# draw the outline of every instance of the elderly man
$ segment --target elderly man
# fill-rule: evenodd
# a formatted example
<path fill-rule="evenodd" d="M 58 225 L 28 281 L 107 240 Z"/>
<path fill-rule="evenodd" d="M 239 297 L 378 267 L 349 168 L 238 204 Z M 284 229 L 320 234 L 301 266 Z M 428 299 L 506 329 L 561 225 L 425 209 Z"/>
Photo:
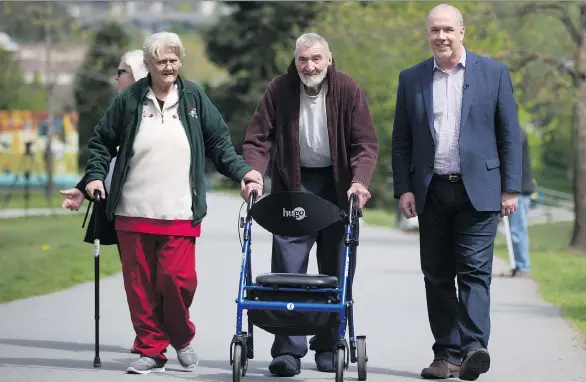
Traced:
<path fill-rule="evenodd" d="M 243 148 L 243 157 L 252 167 L 262 173 L 266 170 L 273 140 L 276 144 L 271 173 L 271 192 L 304 191 L 313 193 L 345 209 L 348 203 L 348 194 L 357 193 L 360 208 L 370 199 L 368 188 L 378 157 L 378 140 L 364 92 L 350 76 L 337 70 L 327 41 L 317 34 L 309 33 L 299 37 L 296 43 L 295 56 L 286 73 L 271 80 L 247 130 Z M 340 279 L 343 268 L 343 225 L 337 223 L 310 237 L 294 238 L 274 235 L 271 272 L 296 273 L 306 273 L 310 251 L 317 240 L 317 260 L 320 273 L 336 276 Z M 278 376 L 293 376 L 300 373 L 300 360 L 308 351 L 306 338 L 297 336 L 276 336 L 271 351 L 273 359 L 269 367 L 271 373 Z M 311 349 L 315 351 L 315 361 L 320 371 L 333 371 L 333 346 L 337 335 L 333 333 L 317 336 L 311 340 Z M 255 182 L 242 190 L 245 197 L 252 187 L 259 187 Z"/>
<path fill-rule="evenodd" d="M 458 371 L 461 380 L 475 380 L 490 368 L 490 357 L 487 349 L 490 332 L 490 290 L 494 241 L 500 214 L 508 216 L 515 211 L 522 178 L 521 135 L 510 75 L 505 65 L 467 51 L 463 46 L 464 32 L 463 16 L 455 7 L 443 4 L 433 8 L 429 14 L 426 27 L 433 57 L 400 72 L 392 141 L 393 171 L 396 198 L 400 198 L 400 210 L 407 217 L 419 216 L 421 264 L 424 277 L 430 326 L 435 339 L 433 347 L 434 359 L 431 365 L 422 371 L 422 377 L 430 379 L 448 378 Z M 457 275 L 458 297 L 454 281 Z"/>

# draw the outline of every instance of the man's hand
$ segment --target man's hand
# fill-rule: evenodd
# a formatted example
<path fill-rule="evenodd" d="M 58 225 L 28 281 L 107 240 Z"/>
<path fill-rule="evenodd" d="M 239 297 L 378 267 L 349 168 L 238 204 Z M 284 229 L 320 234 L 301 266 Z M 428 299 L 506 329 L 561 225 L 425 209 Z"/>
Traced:
<path fill-rule="evenodd" d="M 255 182 L 251 182 L 244 184 L 242 181 L 241 188 L 241 193 L 240 193 L 244 200 L 248 201 L 249 196 L 250 194 L 253 190 L 257 190 L 257 196 L 261 196 L 263 191 L 263 185 Z"/>
<path fill-rule="evenodd" d="M 62 208 L 68 209 L 72 211 L 78 211 L 82 204 L 85 198 L 82 192 L 76 188 L 71 188 L 73 189 L 60 190 L 61 195 L 67 196 L 62 203 Z"/>
<path fill-rule="evenodd" d="M 241 196 L 247 201 L 252 190 L 257 190 L 258 196 L 262 195 L 263 185 L 264 181 L 263 176 L 257 170 L 252 170 L 246 174 L 243 178 L 241 182 Z"/>
<path fill-rule="evenodd" d="M 370 193 L 365 186 L 360 183 L 355 182 L 351 184 L 351 186 L 347 192 L 347 197 L 350 198 L 351 193 L 355 193 L 358 199 L 358 206 L 361 210 L 371 197 Z"/>
<path fill-rule="evenodd" d="M 87 183 L 87 184 L 85 189 L 90 198 L 94 199 L 94 194 L 95 190 L 99 190 L 101 199 L 105 199 L 105 194 L 104 185 L 102 181 L 100 180 L 94 180 Z"/>
<path fill-rule="evenodd" d="M 400 209 L 403 215 L 407 218 L 413 218 L 417 216 L 417 214 L 414 193 L 408 192 L 401 195 L 399 202 Z"/>
<path fill-rule="evenodd" d="M 262 174 L 256 170 L 252 170 L 247 173 L 244 176 L 241 183 L 245 183 L 254 182 L 262 185 L 264 180 Z"/>
<path fill-rule="evenodd" d="M 517 203 L 518 197 L 517 193 L 503 192 L 501 200 L 501 212 L 500 214 L 501 218 L 505 216 L 509 216 L 515 212 L 517 208 Z"/>

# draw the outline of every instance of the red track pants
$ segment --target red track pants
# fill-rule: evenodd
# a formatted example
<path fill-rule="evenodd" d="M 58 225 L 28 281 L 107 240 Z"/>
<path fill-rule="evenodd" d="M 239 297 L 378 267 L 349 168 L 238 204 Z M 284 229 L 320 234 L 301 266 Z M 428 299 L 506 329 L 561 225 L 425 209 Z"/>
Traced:
<path fill-rule="evenodd" d="M 136 347 L 141 355 L 166 361 L 163 351 L 170 343 L 175 349 L 180 349 L 190 344 L 195 335 L 195 325 L 190 321 L 189 311 L 197 286 L 197 277 L 195 263 L 195 237 L 165 236 L 121 231 L 117 231 L 120 247 L 124 282 L 132 323 L 137 336 Z"/>

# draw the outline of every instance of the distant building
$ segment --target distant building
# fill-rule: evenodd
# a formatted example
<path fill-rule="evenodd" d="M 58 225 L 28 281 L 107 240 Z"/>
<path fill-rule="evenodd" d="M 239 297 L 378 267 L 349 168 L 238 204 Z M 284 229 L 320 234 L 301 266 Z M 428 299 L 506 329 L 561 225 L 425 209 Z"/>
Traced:
<path fill-rule="evenodd" d="M 169 30 L 175 25 L 180 25 L 189 29 L 196 29 L 200 26 L 212 24 L 222 15 L 230 11 L 230 7 L 221 2 L 193 0 L 103 2 L 74 1 L 66 2 L 69 13 L 80 22 L 83 28 L 93 28 L 113 19 L 126 27 L 137 29 L 146 35 L 163 30 Z M 88 45 L 68 45 L 63 47 L 53 46 L 50 53 L 51 69 L 47 68 L 47 52 L 43 43 L 16 43 L 7 33 L 0 32 L 0 47 L 13 53 L 20 64 L 20 68 L 26 83 L 33 83 L 37 78 L 41 84 L 55 83 L 54 91 L 55 101 L 58 107 L 72 103 L 75 78 L 78 70 L 84 60 L 88 49 Z M 180 5 L 185 8 L 191 8 L 186 11 L 177 10 Z M 47 78 L 47 73 L 51 74 L 52 78 Z"/>

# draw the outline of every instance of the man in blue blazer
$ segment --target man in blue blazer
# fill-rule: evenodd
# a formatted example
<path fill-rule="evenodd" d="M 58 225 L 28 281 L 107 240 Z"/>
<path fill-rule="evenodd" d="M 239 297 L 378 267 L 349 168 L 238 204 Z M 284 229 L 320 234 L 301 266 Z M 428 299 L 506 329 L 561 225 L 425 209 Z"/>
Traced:
<path fill-rule="evenodd" d="M 436 7 L 429 13 L 426 27 L 433 57 L 401 72 L 399 78 L 392 142 L 392 157 L 395 197 L 400 199 L 400 209 L 406 218 L 419 218 L 421 266 L 424 277 L 429 321 L 435 341 L 432 347 L 434 358 L 432 364 L 421 372 L 422 378 L 433 379 L 449 378 L 458 371 L 461 380 L 475 380 L 490 368 L 490 356 L 487 350 L 490 332 L 490 290 L 494 241 L 500 216 L 510 215 L 515 211 L 522 180 L 522 156 L 521 135 L 510 75 L 505 65 L 467 51 L 463 46 L 464 30 L 463 16 L 455 7 L 444 4 Z M 457 275 L 458 293 L 454 281 Z"/>

